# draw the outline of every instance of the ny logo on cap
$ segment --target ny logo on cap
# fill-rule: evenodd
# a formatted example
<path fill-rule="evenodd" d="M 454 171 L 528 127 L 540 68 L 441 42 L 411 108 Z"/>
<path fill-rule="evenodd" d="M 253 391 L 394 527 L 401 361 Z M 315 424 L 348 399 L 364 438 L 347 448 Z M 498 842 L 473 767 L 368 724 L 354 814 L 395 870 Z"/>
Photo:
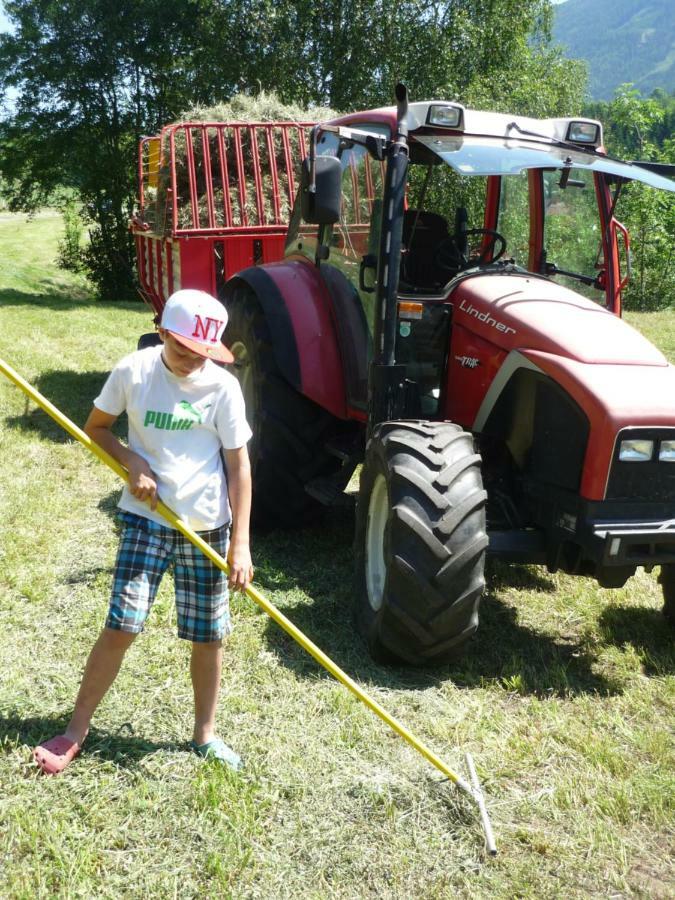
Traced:
<path fill-rule="evenodd" d="M 193 337 L 199 340 L 209 341 L 213 343 L 218 342 L 218 335 L 221 328 L 224 324 L 223 320 L 215 319 L 211 317 L 204 319 L 197 313 L 195 316 L 195 328 L 192 334 Z M 211 331 L 214 331 L 211 337 Z"/>

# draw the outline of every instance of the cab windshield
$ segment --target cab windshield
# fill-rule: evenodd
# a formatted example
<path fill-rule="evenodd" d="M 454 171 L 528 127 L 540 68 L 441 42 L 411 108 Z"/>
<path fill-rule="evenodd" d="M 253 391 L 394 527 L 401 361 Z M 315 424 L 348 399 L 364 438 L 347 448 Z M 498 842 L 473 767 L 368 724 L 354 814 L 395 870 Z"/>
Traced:
<path fill-rule="evenodd" d="M 673 192 L 675 188 L 674 182 L 660 175 L 635 165 L 610 158 L 593 152 L 574 149 L 567 145 L 561 146 L 551 143 L 505 139 L 442 135 L 415 135 L 415 141 L 434 153 L 447 164 L 463 175 L 516 175 L 527 169 L 566 168 L 586 169 L 611 175 L 628 180 L 637 180 L 656 188 Z"/>
<path fill-rule="evenodd" d="M 451 224 L 454 218 L 451 207 L 468 212 L 467 224 L 473 240 L 481 242 L 482 250 L 474 246 L 469 253 L 470 262 L 490 262 L 499 257 L 513 261 L 522 268 L 547 276 L 599 303 L 608 303 L 607 261 L 605 256 L 610 233 L 604 234 L 600 212 L 603 205 L 606 182 L 612 183 L 615 196 L 617 184 L 630 180 L 673 192 L 675 183 L 652 171 L 603 156 L 590 148 L 585 150 L 546 141 L 449 135 L 413 135 L 411 142 L 411 184 L 415 189 L 409 192 L 409 200 L 420 194 L 419 184 L 427 185 L 423 209 L 441 212 Z M 485 234 L 483 214 L 488 179 L 499 184 L 498 213 L 489 222 L 500 238 Z M 451 242 L 433 257 L 446 265 L 453 262 Z M 620 252 L 625 249 L 625 241 L 619 240 Z M 621 273 L 626 271 L 625 253 Z M 441 183 L 446 183 L 442 191 L 437 190 Z M 422 179 L 420 171 L 428 172 Z"/>
<path fill-rule="evenodd" d="M 507 247 L 504 257 L 531 271 L 546 275 L 596 301 L 609 303 L 606 252 L 609 233 L 603 235 L 600 217 L 604 187 L 611 184 L 612 203 L 623 195 L 639 190 L 642 185 L 672 194 L 675 190 L 675 181 L 641 166 L 610 158 L 590 148 L 586 150 L 548 140 L 480 137 L 469 135 L 412 135 L 411 158 L 441 161 L 461 182 L 484 181 L 491 176 L 500 180 L 497 228 Z M 622 287 L 628 283 L 630 259 L 625 231 L 617 224 Z M 620 200 L 616 214 L 620 219 L 623 207 Z M 537 207 L 537 220 L 532 221 L 533 211 Z M 474 214 L 472 228 L 479 228 Z M 458 193 L 474 194 L 471 190 L 464 189 Z"/>

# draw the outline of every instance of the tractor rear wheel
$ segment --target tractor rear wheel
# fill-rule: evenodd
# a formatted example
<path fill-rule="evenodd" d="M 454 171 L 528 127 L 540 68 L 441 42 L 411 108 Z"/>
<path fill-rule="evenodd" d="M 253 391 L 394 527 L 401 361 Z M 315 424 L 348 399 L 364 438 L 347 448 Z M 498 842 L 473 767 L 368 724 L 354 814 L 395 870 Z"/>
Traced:
<path fill-rule="evenodd" d="M 671 564 L 669 565 L 662 565 L 660 570 L 659 581 L 662 587 L 664 603 L 663 608 L 663 615 L 671 625 L 675 625 L 675 565 Z"/>
<path fill-rule="evenodd" d="M 275 361 L 270 330 L 261 306 L 253 292 L 244 288 L 238 288 L 228 303 L 228 323 L 223 339 L 235 357 L 233 370 L 240 383 L 253 436 L 249 446 L 254 486 L 252 518 L 257 525 L 290 527 L 300 525 L 320 511 L 322 504 L 304 490 L 307 484 L 316 478 L 328 478 L 340 469 L 341 461 L 325 449 L 328 439 L 344 425 L 298 392 L 283 378 Z"/>
<path fill-rule="evenodd" d="M 438 664 L 457 658 L 478 625 L 479 604 L 484 588 L 484 563 L 487 544 L 485 513 L 486 494 L 482 486 L 479 455 L 474 452 L 472 436 L 455 424 L 401 421 L 379 424 L 369 442 L 361 475 L 355 542 L 357 605 L 357 623 L 374 658 L 383 662 L 402 661 L 416 665 Z"/>

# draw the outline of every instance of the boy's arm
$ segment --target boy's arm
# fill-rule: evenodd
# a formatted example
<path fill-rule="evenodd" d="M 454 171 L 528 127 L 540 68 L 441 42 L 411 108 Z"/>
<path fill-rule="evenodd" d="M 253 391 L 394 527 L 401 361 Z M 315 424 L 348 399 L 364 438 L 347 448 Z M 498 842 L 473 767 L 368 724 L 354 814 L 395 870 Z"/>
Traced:
<path fill-rule="evenodd" d="M 94 406 L 84 426 L 84 430 L 87 435 L 128 470 L 128 482 L 131 493 L 138 499 L 142 501 L 148 500 L 152 509 L 156 508 L 158 499 L 156 478 L 145 459 L 121 443 L 110 430 L 118 417 L 106 413 Z"/>
<path fill-rule="evenodd" d="M 253 579 L 253 569 L 250 551 L 249 528 L 251 505 L 251 471 L 247 448 L 244 446 L 240 448 L 224 450 L 227 473 L 228 492 L 233 522 L 227 561 L 230 567 L 228 583 L 232 589 L 245 590 Z"/>

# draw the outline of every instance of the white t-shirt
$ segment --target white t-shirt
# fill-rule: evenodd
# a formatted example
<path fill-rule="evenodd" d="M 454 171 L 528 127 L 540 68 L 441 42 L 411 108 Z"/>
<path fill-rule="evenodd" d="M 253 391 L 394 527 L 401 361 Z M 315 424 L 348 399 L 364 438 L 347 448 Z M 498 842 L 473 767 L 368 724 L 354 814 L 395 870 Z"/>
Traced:
<path fill-rule="evenodd" d="M 161 358 L 162 346 L 156 346 L 131 353 L 114 367 L 94 404 L 101 411 L 118 417 L 125 410 L 128 417 L 128 443 L 130 448 L 145 459 L 156 476 L 159 498 L 195 531 L 213 530 L 231 520 L 226 481 L 220 450 L 244 447 L 252 434 L 245 417 L 244 402 L 239 383 L 233 375 L 207 359 L 200 370 L 184 377 L 178 377 L 169 370 Z M 119 505 L 121 509 L 138 514 L 164 525 L 169 524 L 146 503 L 136 499 L 125 485 Z"/>

